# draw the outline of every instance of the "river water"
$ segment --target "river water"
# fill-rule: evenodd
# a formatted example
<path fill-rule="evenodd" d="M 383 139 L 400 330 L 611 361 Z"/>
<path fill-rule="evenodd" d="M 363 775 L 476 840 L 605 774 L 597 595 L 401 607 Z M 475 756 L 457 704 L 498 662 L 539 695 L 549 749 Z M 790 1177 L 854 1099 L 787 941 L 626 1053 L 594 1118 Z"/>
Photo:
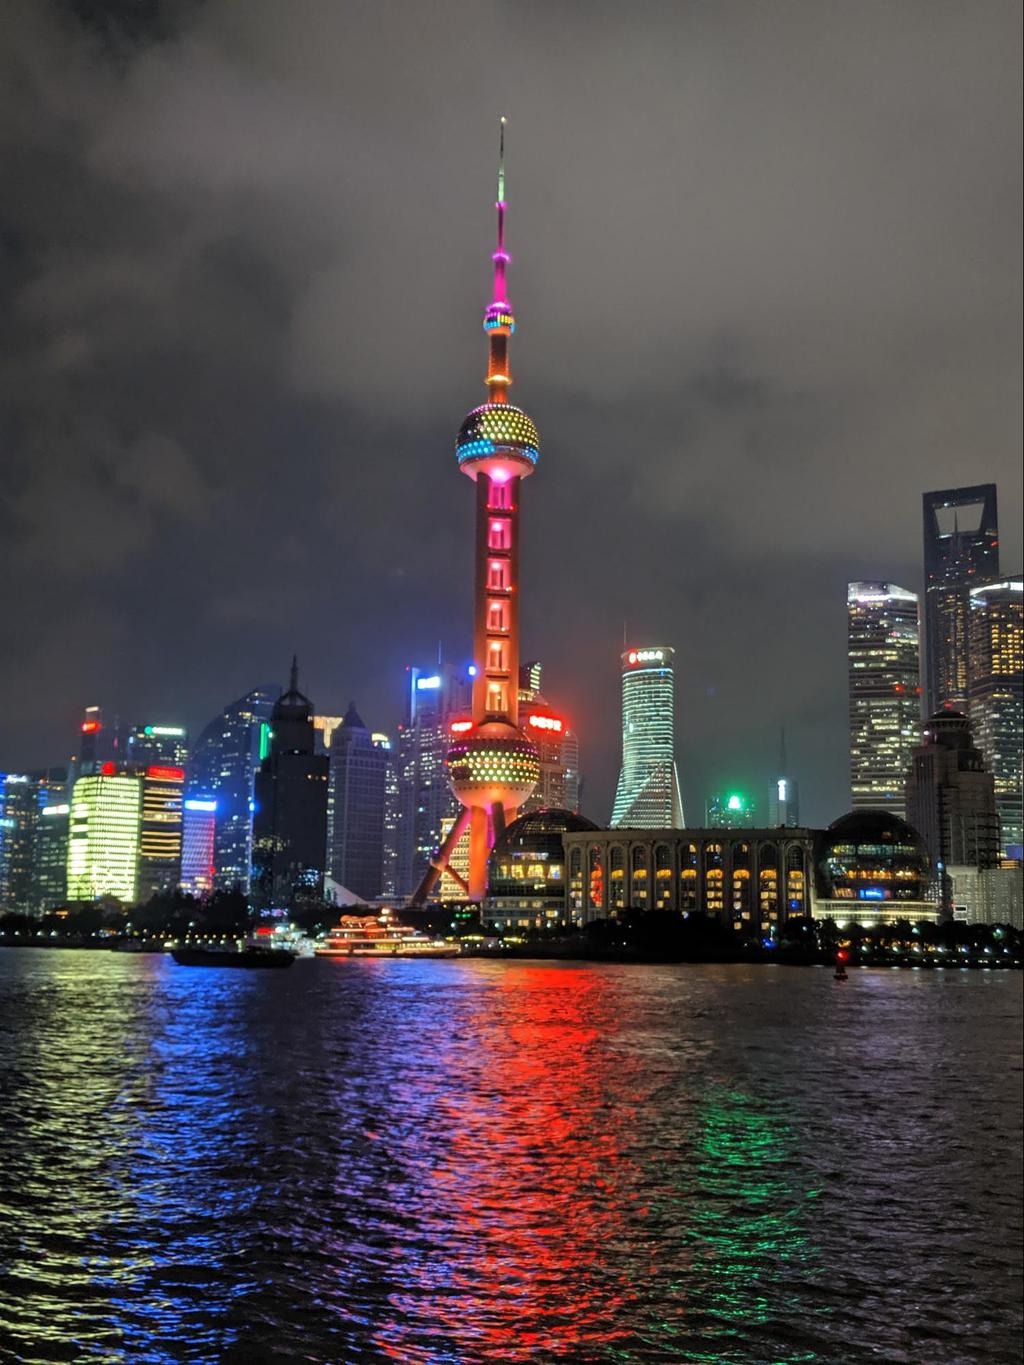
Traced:
<path fill-rule="evenodd" d="M 857 970 L 841 985 L 824 969 L 759 966 L 628 966 L 485 961 L 299 962 L 283 973 L 179 968 L 168 958 L 66 950 L 0 950 L 0 1358 L 30 1362 L 572 1362 L 1020 1362 L 1022 976 L 1013 972 Z"/>

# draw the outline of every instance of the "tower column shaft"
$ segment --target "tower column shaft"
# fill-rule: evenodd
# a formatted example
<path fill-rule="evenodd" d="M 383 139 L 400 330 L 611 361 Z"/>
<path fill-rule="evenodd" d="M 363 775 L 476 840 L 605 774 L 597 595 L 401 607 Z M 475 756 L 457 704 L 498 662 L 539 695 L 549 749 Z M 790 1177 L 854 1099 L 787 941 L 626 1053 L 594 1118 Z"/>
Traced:
<path fill-rule="evenodd" d="M 473 720 L 476 725 L 500 719 L 516 727 L 518 722 L 519 615 L 518 606 L 519 550 L 519 491 L 521 481 L 517 476 L 500 483 L 481 472 L 477 479 L 476 570 L 474 637 L 474 661 L 478 670 L 473 687 Z"/>

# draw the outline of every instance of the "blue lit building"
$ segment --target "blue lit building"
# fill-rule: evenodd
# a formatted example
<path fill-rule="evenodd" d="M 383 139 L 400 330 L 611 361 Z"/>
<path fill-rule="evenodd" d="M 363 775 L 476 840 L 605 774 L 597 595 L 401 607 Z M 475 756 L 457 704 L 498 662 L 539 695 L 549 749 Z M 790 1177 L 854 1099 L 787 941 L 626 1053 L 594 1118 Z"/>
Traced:
<path fill-rule="evenodd" d="M 214 859 L 214 888 L 228 890 L 237 887 L 247 893 L 250 887 L 252 863 L 252 826 L 255 774 L 262 760 L 269 754 L 272 710 L 281 690 L 278 686 L 268 685 L 254 689 L 229 705 L 206 726 L 193 748 L 189 766 L 188 796 L 209 797 L 217 801 Z"/>

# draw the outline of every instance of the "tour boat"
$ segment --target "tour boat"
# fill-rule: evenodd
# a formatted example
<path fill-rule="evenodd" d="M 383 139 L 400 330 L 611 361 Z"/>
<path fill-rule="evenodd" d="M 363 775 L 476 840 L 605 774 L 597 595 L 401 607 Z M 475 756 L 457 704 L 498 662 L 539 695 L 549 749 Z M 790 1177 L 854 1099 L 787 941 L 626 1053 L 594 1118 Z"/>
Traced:
<path fill-rule="evenodd" d="M 458 956 L 458 945 L 399 924 L 386 913 L 379 917 L 371 916 L 343 916 L 340 922 L 314 950 L 314 956 L 335 958 L 358 957 L 383 958 L 402 957 L 433 958 Z"/>
<path fill-rule="evenodd" d="M 218 967 L 252 969 L 289 967 L 295 960 L 296 954 L 288 949 L 247 944 L 228 946 L 198 946 L 180 945 L 171 949 L 171 956 L 177 964 L 190 967 Z"/>

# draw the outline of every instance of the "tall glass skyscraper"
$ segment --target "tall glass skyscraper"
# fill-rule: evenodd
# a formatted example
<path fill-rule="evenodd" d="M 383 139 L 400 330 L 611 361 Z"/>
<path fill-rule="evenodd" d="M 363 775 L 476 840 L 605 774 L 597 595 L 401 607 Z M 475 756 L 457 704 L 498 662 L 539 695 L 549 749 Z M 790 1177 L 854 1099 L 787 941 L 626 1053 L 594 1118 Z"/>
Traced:
<path fill-rule="evenodd" d="M 255 772 L 270 750 L 271 717 L 274 703 L 280 693 L 280 687 L 268 685 L 254 689 L 226 707 L 202 732 L 192 752 L 187 796 L 208 797 L 217 801 L 214 861 L 216 889 L 230 890 L 237 885 L 243 892 L 249 891 L 252 869 L 252 833 Z"/>
<path fill-rule="evenodd" d="M 684 820 L 674 746 L 674 650 L 666 645 L 626 650 L 622 655 L 622 764 L 610 823 L 612 827 L 641 828 L 683 828 Z"/>
<path fill-rule="evenodd" d="M 888 582 L 856 582 L 848 584 L 848 640 L 850 763 L 853 808 L 885 809 L 905 818 L 905 780 L 920 732 L 919 639 L 919 606 L 917 594 Z"/>
<path fill-rule="evenodd" d="M 975 741 L 982 752 L 994 779 L 996 805 L 1001 825 L 1001 846 L 1004 853 L 1018 858 L 1024 832 L 1022 753 L 1024 746 L 1024 579 L 1016 576 L 969 590 L 968 634 L 970 662 L 969 713 Z"/>
<path fill-rule="evenodd" d="M 925 582 L 926 712 L 930 715 L 945 706 L 967 711 L 970 685 L 968 624 L 970 588 L 999 576 L 998 526 L 996 485 L 988 484 L 936 491 L 923 494 Z"/>

